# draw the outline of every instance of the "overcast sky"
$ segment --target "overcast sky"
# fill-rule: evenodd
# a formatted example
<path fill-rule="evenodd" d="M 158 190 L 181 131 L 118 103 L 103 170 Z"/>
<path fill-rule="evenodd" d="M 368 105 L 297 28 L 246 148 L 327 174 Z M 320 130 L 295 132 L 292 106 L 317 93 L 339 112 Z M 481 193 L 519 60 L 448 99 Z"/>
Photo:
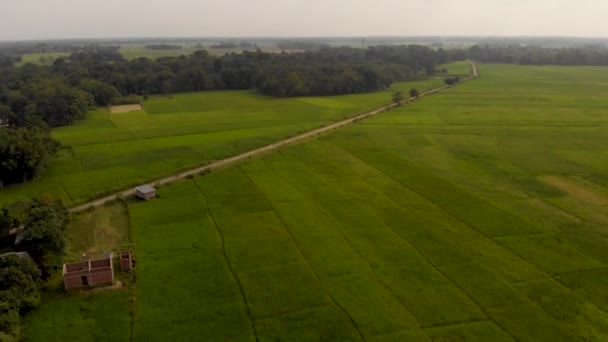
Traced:
<path fill-rule="evenodd" d="M 579 36 L 608 37 L 608 0 L 0 0 L 0 40 L 64 38 L 163 37 L 246 36 L 377 36 L 440 35 L 506 35 Z"/>

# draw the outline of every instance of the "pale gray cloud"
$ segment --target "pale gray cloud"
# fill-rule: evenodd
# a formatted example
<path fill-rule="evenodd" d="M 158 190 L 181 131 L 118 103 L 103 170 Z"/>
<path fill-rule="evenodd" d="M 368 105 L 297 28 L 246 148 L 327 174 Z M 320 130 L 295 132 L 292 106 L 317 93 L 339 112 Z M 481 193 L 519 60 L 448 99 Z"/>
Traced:
<path fill-rule="evenodd" d="M 311 0 L 0 0 L 0 40 L 89 37 L 94 38 L 116 37 L 187 36 L 331 36 L 476 35 L 535 35 L 608 37 L 608 25 L 604 25 L 608 12 L 608 1 L 602 0 Z"/>

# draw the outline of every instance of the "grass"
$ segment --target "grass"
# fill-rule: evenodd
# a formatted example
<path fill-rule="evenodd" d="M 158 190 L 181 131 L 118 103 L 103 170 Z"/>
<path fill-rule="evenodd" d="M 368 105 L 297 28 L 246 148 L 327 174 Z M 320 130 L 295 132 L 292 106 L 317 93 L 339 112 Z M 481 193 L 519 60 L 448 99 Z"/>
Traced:
<path fill-rule="evenodd" d="M 205 92 L 153 97 L 145 103 L 145 111 L 116 114 L 111 114 L 105 109 L 92 110 L 85 119 L 69 127 L 64 127 L 53 130 L 53 136 L 62 143 L 62 148 L 46 173 L 40 178 L 31 182 L 6 188 L 0 190 L 0 204 L 13 201 L 20 197 L 34 196 L 43 193 L 49 193 L 61 197 L 69 204 L 79 203 L 96 196 L 176 172 L 183 169 L 230 156 L 354 115 L 390 102 L 392 92 L 398 89 L 405 90 L 415 85 L 421 89 L 430 88 L 438 84 L 438 80 L 423 81 L 397 84 L 387 91 L 360 95 L 279 99 L 260 96 L 248 91 Z"/>
<path fill-rule="evenodd" d="M 384 341 L 470 341 L 608 340 L 608 251 L 608 209 L 599 198 L 608 196 L 608 181 L 603 164 L 588 161 L 583 157 L 608 154 L 606 102 L 602 95 L 608 82 L 608 72 L 603 68 L 528 67 L 485 65 L 480 79 L 309 142 L 294 145 L 246 163 L 160 189 L 158 200 L 131 203 L 129 207 L 138 268 L 133 335 L 135 341 L 162 340 L 315 341 L 319 340 Z M 541 181 L 549 175 L 567 181 L 569 192 Z"/>
<path fill-rule="evenodd" d="M 442 70 L 444 67 L 447 71 L 448 76 L 449 75 L 458 76 L 467 76 L 471 74 L 471 66 L 468 62 L 464 61 L 462 62 L 455 62 L 447 64 L 437 66 L 437 68 L 435 69 Z"/>
<path fill-rule="evenodd" d="M 129 218 L 127 210 L 124 204 L 119 202 L 91 211 L 79 214 L 73 217 L 67 230 L 68 252 L 68 259 L 75 260 L 80 260 L 83 254 L 94 257 L 101 255 L 105 251 L 117 251 L 128 243 L 129 239 Z"/>
<path fill-rule="evenodd" d="M 70 53 L 64 52 L 49 52 L 45 53 L 34 53 L 26 54 L 22 55 L 22 59 L 16 66 L 22 66 L 29 63 L 37 65 L 52 65 L 54 61 L 58 58 L 62 57 L 66 57 L 70 55 Z"/>

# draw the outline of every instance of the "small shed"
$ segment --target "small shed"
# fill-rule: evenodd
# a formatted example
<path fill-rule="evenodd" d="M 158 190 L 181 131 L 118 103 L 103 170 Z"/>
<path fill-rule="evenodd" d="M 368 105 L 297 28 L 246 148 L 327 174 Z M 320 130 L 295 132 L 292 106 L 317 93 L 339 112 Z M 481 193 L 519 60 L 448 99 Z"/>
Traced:
<path fill-rule="evenodd" d="M 134 188 L 136 191 L 135 196 L 139 198 L 145 200 L 149 200 L 156 197 L 156 190 L 154 186 L 150 185 L 145 185 Z"/>
<path fill-rule="evenodd" d="M 120 252 L 120 261 L 121 271 L 124 272 L 130 272 L 133 268 L 133 263 L 131 251 L 127 250 L 124 250 Z"/>
<path fill-rule="evenodd" d="M 65 285 L 66 290 L 107 285 L 111 285 L 114 283 L 113 254 L 109 254 L 109 256 L 101 259 L 84 261 L 70 264 L 64 264 L 63 269 L 64 287 Z"/>

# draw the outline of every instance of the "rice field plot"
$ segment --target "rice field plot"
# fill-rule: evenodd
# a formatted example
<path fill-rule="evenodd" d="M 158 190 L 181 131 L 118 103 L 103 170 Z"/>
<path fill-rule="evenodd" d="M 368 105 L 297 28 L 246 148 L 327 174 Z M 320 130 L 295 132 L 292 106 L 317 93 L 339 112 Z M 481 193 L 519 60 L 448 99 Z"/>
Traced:
<path fill-rule="evenodd" d="M 108 192 L 141 183 L 215 160 L 224 158 L 358 114 L 390 102 L 392 93 L 398 90 L 406 92 L 411 88 L 428 89 L 441 84 L 441 80 L 426 80 L 396 84 L 386 91 L 367 94 L 327 97 L 310 97 L 282 99 L 261 96 L 249 91 L 229 91 L 192 93 L 153 97 L 144 103 L 144 110 L 125 113 L 111 113 L 106 109 L 91 110 L 86 118 L 68 127 L 57 128 L 52 131 L 53 136 L 61 142 L 62 148 L 44 175 L 28 183 L 0 189 L 0 203 L 8 203 L 20 197 L 32 197 L 46 192 L 63 198 L 68 204 L 79 203 Z"/>
<path fill-rule="evenodd" d="M 119 291 L 101 292 L 83 295 L 79 294 L 61 295 L 56 293 L 43 296 L 43 304 L 33 312 L 28 314 L 22 322 L 21 337 L 27 341 L 51 341 L 55 342 L 74 341 L 129 341 L 131 322 L 129 310 L 129 293 L 125 291 Z"/>
<path fill-rule="evenodd" d="M 204 339 L 311 341 L 318 340 L 421 341 L 462 340 L 535 341 L 549 339 L 559 341 L 608 339 L 608 265 L 606 211 L 602 201 L 584 201 L 606 196 L 607 182 L 602 166 L 570 158 L 574 153 L 606 154 L 608 117 L 602 111 L 600 95 L 608 85 L 608 73 L 602 68 L 525 67 L 484 65 L 481 79 L 407 107 L 365 121 L 316 140 L 292 146 L 244 164 L 161 189 L 159 200 L 135 204 L 130 208 L 139 267 L 133 340 Z M 567 180 L 568 189 L 543 181 L 548 175 Z"/>

